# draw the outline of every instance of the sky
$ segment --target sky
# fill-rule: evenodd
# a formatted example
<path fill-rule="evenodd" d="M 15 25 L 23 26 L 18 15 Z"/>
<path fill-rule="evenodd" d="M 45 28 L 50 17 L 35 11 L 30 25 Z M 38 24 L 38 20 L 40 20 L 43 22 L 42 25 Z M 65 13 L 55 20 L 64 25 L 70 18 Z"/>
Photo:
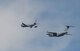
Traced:
<path fill-rule="evenodd" d="M 80 5 L 79 7 L 80 3 L 80 0 L 0 0 L 0 51 L 80 51 L 80 36 L 79 38 L 80 34 L 79 35 L 80 31 L 80 23 L 79 25 L 80 19 L 79 21 L 80 17 Z M 46 35 L 47 33 L 47 31 L 57 32 L 61 33 L 59 32 L 64 32 L 65 26 L 66 25 L 70 25 L 75 26 L 74 28 L 70 28 L 68 32 L 73 35 L 69 36 L 70 35 L 66 36 L 66 35 L 62 37 L 57 38 L 59 37 L 50 37 Z M 23 28 L 20 26 L 23 21 L 26 24 L 30 24 L 34 23 L 37 18 L 37 22 L 38 28 L 27 28 L 29 27 Z"/>

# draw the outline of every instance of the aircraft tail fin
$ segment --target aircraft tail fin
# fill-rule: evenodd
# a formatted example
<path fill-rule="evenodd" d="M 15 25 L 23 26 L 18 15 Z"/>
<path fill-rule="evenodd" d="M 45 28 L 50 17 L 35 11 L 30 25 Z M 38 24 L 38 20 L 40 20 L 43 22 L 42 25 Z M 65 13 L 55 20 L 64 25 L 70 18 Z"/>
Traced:
<path fill-rule="evenodd" d="M 66 27 L 64 31 L 68 31 L 70 27 L 74 27 L 76 26 L 66 25 L 65 24 Z"/>

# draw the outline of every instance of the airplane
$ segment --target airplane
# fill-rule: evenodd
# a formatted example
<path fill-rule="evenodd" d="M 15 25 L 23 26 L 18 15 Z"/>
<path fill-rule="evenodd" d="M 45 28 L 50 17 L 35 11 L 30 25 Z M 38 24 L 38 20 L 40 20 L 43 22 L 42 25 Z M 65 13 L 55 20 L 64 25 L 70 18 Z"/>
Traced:
<path fill-rule="evenodd" d="M 36 21 L 32 24 L 26 25 L 24 22 L 23 24 L 22 22 L 21 27 L 28 27 L 33 28 L 31 27 L 37 28 L 37 24 Z"/>
<path fill-rule="evenodd" d="M 47 31 L 48 34 L 47 35 L 51 37 L 60 37 L 66 35 L 71 35 L 73 34 L 68 34 L 68 29 L 71 27 L 75 27 L 73 26 L 66 25 L 66 29 L 63 31 L 66 31 L 61 33 L 53 32 L 49 32 Z"/>
<path fill-rule="evenodd" d="M 58 33 L 56 32 L 49 32 L 47 31 L 48 34 L 46 34 L 50 37 L 60 37 L 66 35 L 72 35 L 67 33 L 69 32 L 67 32 Z"/>

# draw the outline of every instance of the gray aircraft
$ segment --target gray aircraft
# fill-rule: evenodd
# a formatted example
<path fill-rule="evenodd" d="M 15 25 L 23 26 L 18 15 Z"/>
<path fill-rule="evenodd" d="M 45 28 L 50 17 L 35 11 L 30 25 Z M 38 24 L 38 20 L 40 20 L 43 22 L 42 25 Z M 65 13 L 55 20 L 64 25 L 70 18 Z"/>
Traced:
<path fill-rule="evenodd" d="M 50 37 L 60 37 L 66 35 L 70 35 L 72 34 L 68 34 L 68 32 L 56 33 L 58 32 L 47 32 L 47 35 Z"/>
<path fill-rule="evenodd" d="M 70 27 L 74 27 L 75 26 L 70 26 L 66 25 L 66 27 L 64 31 L 65 32 L 60 33 L 54 32 L 48 32 L 47 30 L 47 35 L 51 37 L 60 37 L 66 35 L 70 35 L 72 34 L 68 34 L 68 31 Z"/>
<path fill-rule="evenodd" d="M 33 28 L 31 27 L 37 28 L 37 24 L 36 21 L 32 24 L 26 25 L 24 22 L 23 24 L 22 22 L 21 27 L 28 27 Z"/>

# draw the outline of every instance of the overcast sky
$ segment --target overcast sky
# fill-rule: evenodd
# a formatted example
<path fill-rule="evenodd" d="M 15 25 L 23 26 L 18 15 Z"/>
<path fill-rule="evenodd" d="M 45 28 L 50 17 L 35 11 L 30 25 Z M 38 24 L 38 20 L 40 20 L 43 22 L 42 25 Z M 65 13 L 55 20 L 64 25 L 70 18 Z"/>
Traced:
<path fill-rule="evenodd" d="M 0 0 L 0 51 L 80 51 L 80 36 L 79 38 L 80 34 L 79 34 L 80 32 L 80 13 L 79 15 L 80 11 L 80 0 Z M 73 35 L 69 36 L 70 35 L 66 36 L 60 37 L 59 38 L 55 37 L 50 37 L 46 35 L 47 33 L 47 31 L 60 32 L 64 32 L 65 26 L 66 25 L 71 25 L 75 26 L 74 28 L 70 28 L 69 33 Z M 38 28 L 27 28 L 29 27 L 23 28 L 20 26 L 23 21 L 26 24 L 32 24 L 37 18 Z"/>

